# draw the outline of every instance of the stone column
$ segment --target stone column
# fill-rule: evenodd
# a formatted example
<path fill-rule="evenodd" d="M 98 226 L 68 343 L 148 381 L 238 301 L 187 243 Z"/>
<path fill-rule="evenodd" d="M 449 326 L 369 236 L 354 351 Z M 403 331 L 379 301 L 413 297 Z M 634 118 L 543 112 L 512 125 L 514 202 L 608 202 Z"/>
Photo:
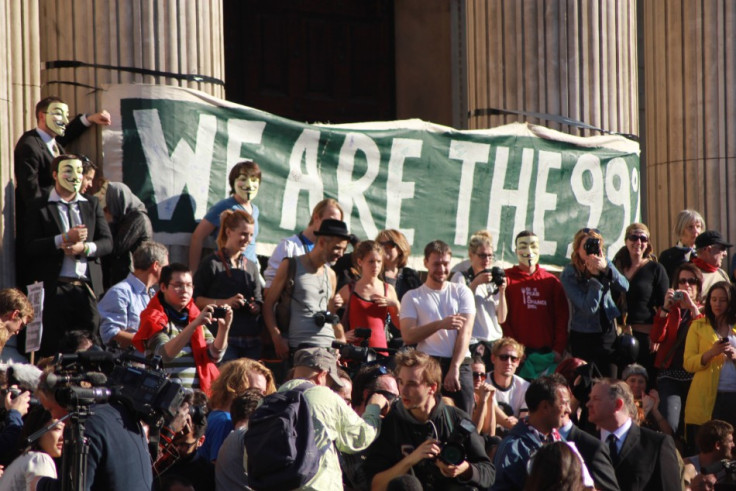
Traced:
<path fill-rule="evenodd" d="M 736 66 L 736 3 L 729 0 L 653 0 L 644 2 L 643 27 L 646 122 L 646 155 L 648 179 L 648 210 L 657 249 L 661 251 L 677 241 L 673 231 L 675 215 L 684 208 L 696 209 L 704 216 L 708 228 L 717 229 L 732 243 L 736 238 L 736 214 L 729 211 L 736 209 Z"/>
<path fill-rule="evenodd" d="M 14 234 L 15 222 L 13 154 L 15 143 L 24 131 L 35 126 L 34 107 L 40 96 L 38 4 L 36 0 L 6 0 L 0 4 L 0 64 L 3 68 L 0 72 L 0 196 L 2 213 L 0 217 L 0 287 L 15 286 L 15 265 Z"/>
<path fill-rule="evenodd" d="M 493 115 L 494 109 L 521 111 L 563 116 L 609 131 L 630 134 L 638 134 L 636 2 L 628 0 L 566 0 L 551 2 L 532 0 L 468 0 L 464 3 L 465 17 L 467 112 L 467 127 L 472 129 L 493 127 L 517 121 L 526 121 L 581 136 L 596 135 L 600 133 L 527 116 Z"/>

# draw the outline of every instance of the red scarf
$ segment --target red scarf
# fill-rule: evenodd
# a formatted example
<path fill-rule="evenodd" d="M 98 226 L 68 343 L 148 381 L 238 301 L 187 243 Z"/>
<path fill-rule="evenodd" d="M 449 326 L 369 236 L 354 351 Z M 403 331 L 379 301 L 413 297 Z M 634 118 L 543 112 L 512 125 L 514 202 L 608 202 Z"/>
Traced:
<path fill-rule="evenodd" d="M 692 258 L 692 263 L 698 267 L 698 268 L 707 273 L 712 273 L 718 271 L 719 267 L 707 263 L 698 257 Z"/>
<path fill-rule="evenodd" d="M 145 353 L 145 342 L 157 333 L 167 327 L 169 320 L 159 299 L 159 295 L 155 295 L 151 300 L 146 308 L 140 315 L 140 326 L 133 339 L 132 343 L 140 352 Z M 209 396 L 211 384 L 219 374 L 219 370 L 209 357 L 208 348 L 205 339 L 203 326 L 197 326 L 190 340 L 190 344 L 201 389 Z M 193 322 L 200 313 L 192 299 L 186 306 L 188 313 L 188 323 Z"/>

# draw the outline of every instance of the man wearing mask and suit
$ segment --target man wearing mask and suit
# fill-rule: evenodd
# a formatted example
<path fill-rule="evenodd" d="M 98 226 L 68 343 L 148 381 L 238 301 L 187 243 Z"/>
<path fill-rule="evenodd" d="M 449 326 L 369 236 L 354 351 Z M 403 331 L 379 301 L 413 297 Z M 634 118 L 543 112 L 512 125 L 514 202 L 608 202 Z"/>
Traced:
<path fill-rule="evenodd" d="M 48 195 L 38 198 L 31 203 L 25 221 L 27 262 L 24 266 L 28 271 L 30 281 L 43 281 L 45 293 L 43 315 L 44 328 L 40 350 L 42 356 L 54 354 L 58 348 L 58 343 L 66 331 L 80 329 L 97 334 L 99 318 L 95 298 L 102 293 L 102 275 L 99 258 L 112 252 L 112 236 L 97 198 L 78 193 L 82 183 L 82 163 L 77 155 L 67 154 L 54 158 L 51 169 L 55 184 Z"/>

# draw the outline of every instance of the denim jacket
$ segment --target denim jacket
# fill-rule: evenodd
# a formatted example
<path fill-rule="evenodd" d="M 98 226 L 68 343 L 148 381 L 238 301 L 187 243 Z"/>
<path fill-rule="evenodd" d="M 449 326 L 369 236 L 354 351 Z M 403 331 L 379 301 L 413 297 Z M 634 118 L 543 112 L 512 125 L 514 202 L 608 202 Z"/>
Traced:
<path fill-rule="evenodd" d="M 628 281 L 624 275 L 619 272 L 609 259 L 607 266 L 609 270 L 608 274 L 588 278 L 578 273 L 572 263 L 567 265 L 562 272 L 560 279 L 571 306 L 570 315 L 570 330 L 585 333 L 602 333 L 600 322 L 599 311 L 601 304 L 609 321 L 613 321 L 620 313 L 612 297 L 611 291 L 626 292 L 629 287 Z"/>

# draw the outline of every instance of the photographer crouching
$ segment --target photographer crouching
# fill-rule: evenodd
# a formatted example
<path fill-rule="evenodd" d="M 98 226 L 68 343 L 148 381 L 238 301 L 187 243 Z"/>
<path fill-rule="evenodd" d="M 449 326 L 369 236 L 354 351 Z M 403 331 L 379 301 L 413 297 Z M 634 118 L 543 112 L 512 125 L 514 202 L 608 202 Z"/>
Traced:
<path fill-rule="evenodd" d="M 486 489 L 493 483 L 495 471 L 485 451 L 483 441 L 466 413 L 454 407 L 445 405 L 439 395 L 442 379 L 439 363 L 427 354 L 412 349 L 396 354 L 397 376 L 401 400 L 393 404 L 391 410 L 383 421 L 380 434 L 369 449 L 364 468 L 367 476 L 372 479 L 372 489 L 385 490 L 392 480 L 412 480 L 406 474 L 413 474 L 413 478 L 419 481 L 425 490 L 466 489 Z"/>

